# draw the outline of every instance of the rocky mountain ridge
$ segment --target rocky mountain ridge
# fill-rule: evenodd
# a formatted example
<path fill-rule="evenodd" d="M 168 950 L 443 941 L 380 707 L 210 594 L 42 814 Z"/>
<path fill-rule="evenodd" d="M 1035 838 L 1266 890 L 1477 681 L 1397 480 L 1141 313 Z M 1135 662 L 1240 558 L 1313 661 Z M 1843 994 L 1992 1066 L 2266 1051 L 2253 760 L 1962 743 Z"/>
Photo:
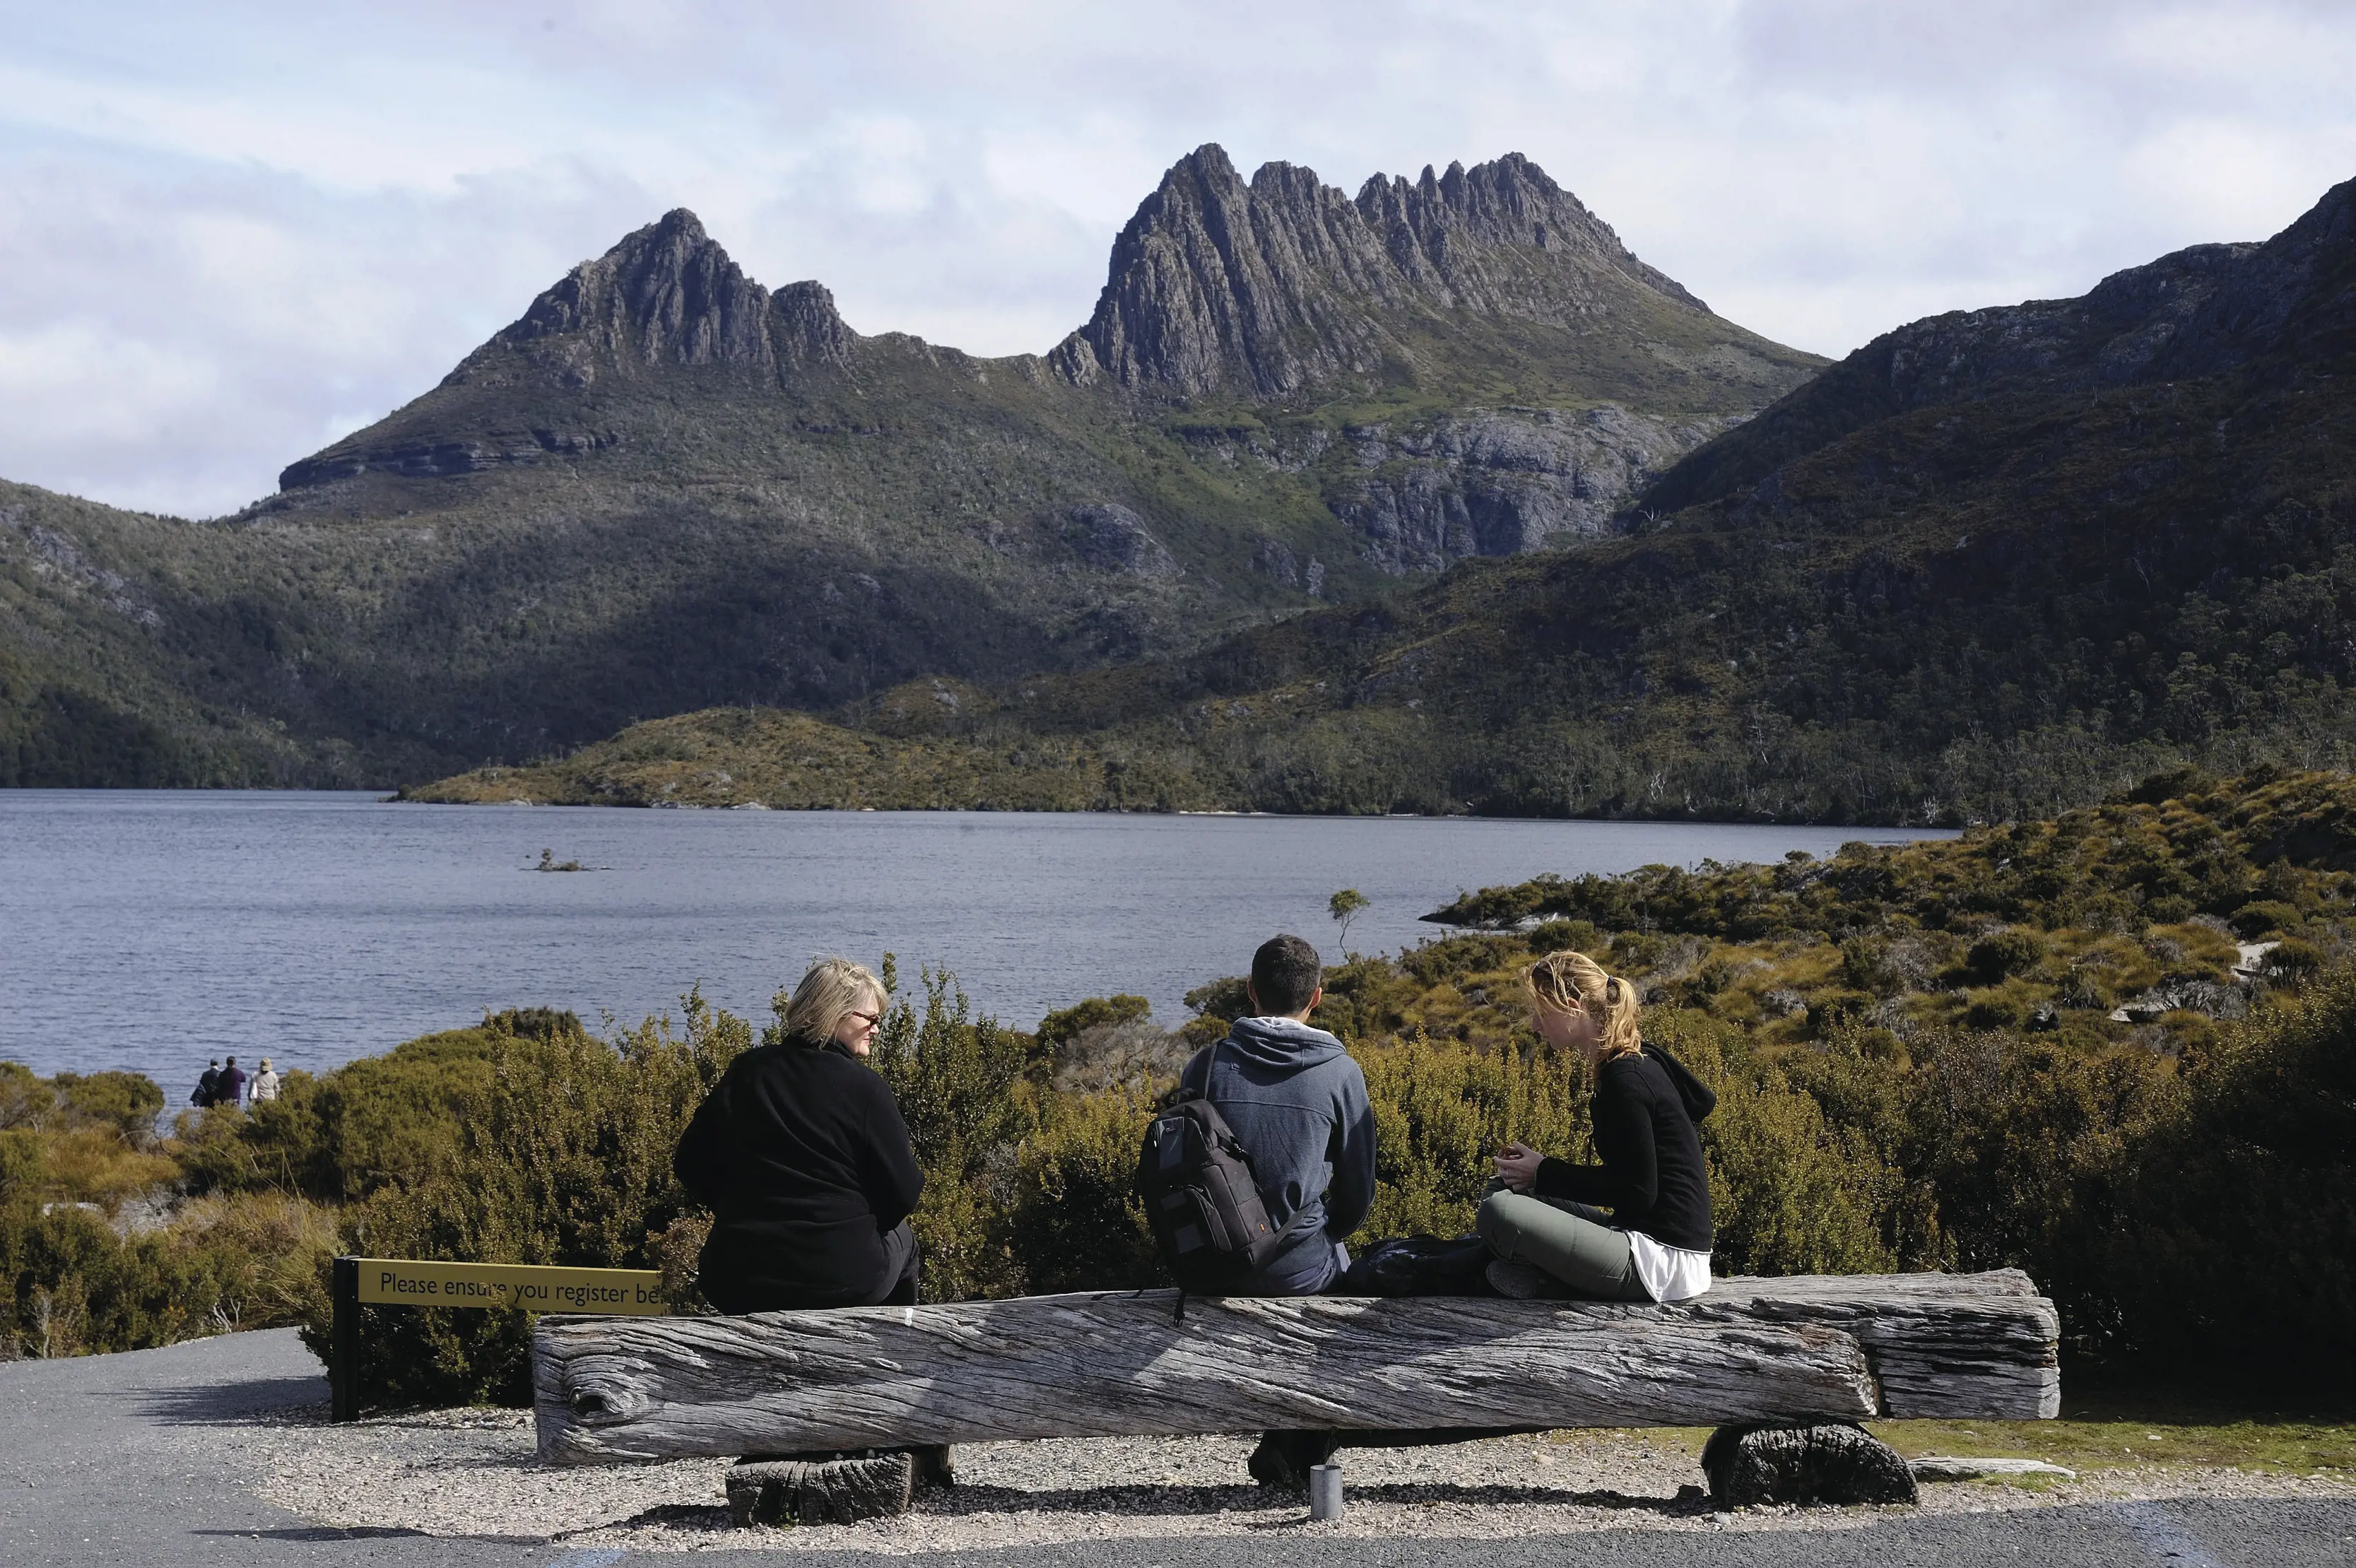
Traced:
<path fill-rule="evenodd" d="M 1796 379 L 1810 362 L 1717 318 L 1688 291 L 1633 256 L 1608 227 L 1520 154 L 1419 179 L 1371 177 L 1355 200 L 1294 165 L 1267 164 L 1246 185 L 1220 148 L 1210 144 L 1174 165 L 1114 242 L 1107 284 L 1089 321 L 1046 354 L 983 360 L 899 333 L 863 337 L 845 325 L 824 284 L 806 280 L 772 292 L 747 277 L 691 212 L 679 208 L 574 269 L 452 371 L 426 399 L 285 469 L 281 489 L 295 490 L 371 474 L 429 479 L 521 464 L 577 461 L 628 438 L 583 415 L 600 390 L 717 369 L 722 396 L 823 395 L 914 364 L 953 381 L 1010 377 L 1048 393 L 1050 381 L 1183 402 L 1207 395 L 1254 401 L 1379 393 L 1386 383 L 1494 379 L 1502 368 L 1531 385 L 1497 382 L 1493 390 L 1618 405 L 1627 413 L 1666 420 L 1644 443 L 1649 456 L 1685 441 L 1687 417 L 1740 418 Z M 549 418 L 518 420 L 519 400 L 541 404 Z"/>
<path fill-rule="evenodd" d="M 1714 497 L 1580 549 L 1466 560 L 1417 591 L 1294 616 L 1187 655 L 1003 685 L 911 683 L 852 709 L 865 733 L 971 749 L 965 773 L 1016 798 L 1118 807 L 1506 814 L 1949 824 L 2049 816 L 2189 763 L 2218 771 L 2356 766 L 2356 185 L 2340 187 L 2265 245 L 2205 248 L 2119 275 L 2079 301 L 2041 302 L 1909 324 L 1843 364 L 1842 379 L 1884 402 L 1802 391 L 1704 447 L 1671 475 L 1719 475 Z M 694 738 L 701 767 L 727 766 L 731 743 L 710 716 L 691 716 L 666 733 Z M 673 743 L 632 732 L 604 750 L 655 777 Z M 1022 782 L 991 759 L 1017 756 L 1045 771 Z"/>
<path fill-rule="evenodd" d="M 1608 229 L 1526 158 L 1368 183 L 1355 200 L 1283 164 L 1243 181 L 1215 146 L 1176 165 L 1113 246 L 1105 293 L 1088 324 L 1047 354 L 982 359 L 900 333 L 854 333 L 819 282 L 765 289 L 683 208 L 569 271 L 418 400 L 284 471 L 280 492 L 231 518 L 179 528 L 26 492 L 23 509 L 155 618 L 137 629 L 45 563 L 28 531 L 0 532 L 0 735 L 31 734 L 13 777 L 392 782 L 569 748 L 643 719 L 723 703 L 830 710 L 923 676 L 986 682 L 1184 653 L 1237 628 L 1374 595 L 1465 558 L 1610 537 L 1628 497 L 1684 452 L 1800 382 L 1817 362 L 1742 331 L 1628 253 Z"/>
<path fill-rule="evenodd" d="M 1302 167 L 1270 162 L 1245 183 L 1220 147 L 1211 144 L 1178 162 L 1115 240 L 1108 283 L 1089 321 L 1049 354 L 1049 364 L 1079 385 L 1105 379 L 1126 388 L 1196 394 L 1225 389 L 1280 399 L 1341 376 L 1378 376 L 1387 357 L 1415 355 L 1393 317 L 1462 314 L 1573 328 L 1643 296 L 1708 317 L 1708 306 L 1677 283 L 1636 259 L 1580 202 L 1517 153 L 1468 171 L 1454 162 L 1442 176 L 1370 177 L 1354 200 Z"/>
<path fill-rule="evenodd" d="M 1906 325 L 1878 337 L 1773 405 L 1744 429 L 1684 458 L 1644 494 L 1644 507 L 1665 515 L 1761 482 L 1781 465 L 1880 420 L 1912 411 L 2011 396 L 2083 392 L 2218 375 L 2269 357 L 2297 363 L 2347 347 L 2356 308 L 2356 179 L 2334 187 L 2297 221 L 2266 242 L 2196 245 L 2107 277 L 2083 296 L 1942 315 Z"/>
<path fill-rule="evenodd" d="M 670 368 L 721 368 L 741 373 L 746 389 L 783 385 L 808 367 L 847 368 L 856 341 L 823 285 L 809 280 L 772 292 L 748 278 L 691 211 L 681 208 L 626 237 L 603 255 L 583 262 L 534 299 L 522 316 L 470 354 L 442 380 L 437 393 L 473 393 L 475 402 L 523 389 L 585 391 L 604 381 L 659 379 Z M 495 421 L 475 439 L 432 442 L 368 439 L 380 424 L 290 465 L 281 474 L 281 489 L 299 489 L 379 472 L 407 478 L 435 478 L 522 462 L 584 457 L 616 443 L 614 432 L 541 424 L 502 430 Z"/>

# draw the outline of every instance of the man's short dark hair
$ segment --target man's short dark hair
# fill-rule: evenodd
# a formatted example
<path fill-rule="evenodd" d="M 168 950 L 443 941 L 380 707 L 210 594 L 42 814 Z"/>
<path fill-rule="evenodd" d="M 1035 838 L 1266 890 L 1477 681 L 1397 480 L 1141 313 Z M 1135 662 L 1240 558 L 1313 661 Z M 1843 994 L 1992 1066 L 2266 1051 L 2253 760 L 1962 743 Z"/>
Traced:
<path fill-rule="evenodd" d="M 1295 935 L 1280 934 L 1263 944 L 1255 953 L 1250 974 L 1251 987 L 1264 1016 L 1290 1015 L 1306 1008 L 1322 984 L 1322 968 L 1318 953 L 1307 941 Z"/>

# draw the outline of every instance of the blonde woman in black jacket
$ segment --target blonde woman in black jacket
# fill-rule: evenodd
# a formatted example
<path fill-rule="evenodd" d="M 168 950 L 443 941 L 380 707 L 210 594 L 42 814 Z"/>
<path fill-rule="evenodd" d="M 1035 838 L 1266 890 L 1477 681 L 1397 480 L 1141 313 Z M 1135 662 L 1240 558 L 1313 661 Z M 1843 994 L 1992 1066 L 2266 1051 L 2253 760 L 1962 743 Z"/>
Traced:
<path fill-rule="evenodd" d="M 1476 1229 L 1501 1263 L 1527 1264 L 1560 1289 L 1548 1290 L 1526 1269 L 1492 1266 L 1490 1281 L 1507 1295 L 1561 1294 L 1587 1299 L 1670 1302 L 1697 1296 L 1709 1288 L 1712 1229 L 1708 1179 L 1696 1125 L 1714 1109 L 1715 1094 L 1665 1051 L 1642 1042 L 1634 988 L 1583 955 L 1564 951 L 1539 959 L 1525 972 L 1538 1031 L 1552 1046 L 1581 1056 L 1592 1074 L 1593 1141 L 1601 1164 L 1579 1167 L 1512 1143 L 1496 1156 L 1497 1175 L 1505 1189 L 1483 1201 Z"/>
<path fill-rule="evenodd" d="M 825 958 L 809 970 L 787 1006 L 785 1040 L 746 1051 L 733 1062 L 693 1116 L 675 1153 L 674 1169 L 693 1197 L 714 1211 L 716 1221 L 701 1256 L 700 1288 L 713 1305 L 727 1313 L 873 1305 L 913 1305 L 917 1301 L 918 1257 L 908 1217 L 916 1211 L 923 1181 L 904 1119 L 889 1085 L 863 1061 L 885 1008 L 884 987 L 868 968 L 841 958 Z"/>

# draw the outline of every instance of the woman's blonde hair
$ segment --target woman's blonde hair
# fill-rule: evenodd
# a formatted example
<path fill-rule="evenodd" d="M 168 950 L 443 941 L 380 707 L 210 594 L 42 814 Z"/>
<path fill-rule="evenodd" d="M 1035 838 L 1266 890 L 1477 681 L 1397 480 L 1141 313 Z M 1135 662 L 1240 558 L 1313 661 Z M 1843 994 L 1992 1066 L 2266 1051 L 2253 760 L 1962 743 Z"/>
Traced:
<path fill-rule="evenodd" d="M 818 1044 L 831 1040 L 841 1020 L 871 999 L 879 1010 L 886 995 L 881 980 L 866 966 L 840 956 L 819 957 L 806 973 L 783 1011 L 787 1032 Z"/>
<path fill-rule="evenodd" d="M 1590 956 L 1572 951 L 1559 951 L 1537 959 L 1523 973 L 1526 986 L 1536 1006 L 1559 1014 L 1583 1010 L 1595 1019 L 1599 1033 L 1598 1062 L 1639 1051 L 1642 1041 L 1638 1025 L 1639 1005 L 1633 985 L 1608 973 Z"/>

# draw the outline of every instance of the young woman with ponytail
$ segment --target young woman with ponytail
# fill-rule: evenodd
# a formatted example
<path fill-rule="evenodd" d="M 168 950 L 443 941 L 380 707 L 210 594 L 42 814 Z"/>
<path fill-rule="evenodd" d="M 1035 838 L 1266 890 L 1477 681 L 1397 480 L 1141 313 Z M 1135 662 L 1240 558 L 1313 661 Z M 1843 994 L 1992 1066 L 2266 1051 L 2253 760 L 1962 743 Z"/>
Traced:
<path fill-rule="evenodd" d="M 1712 1234 L 1708 1179 L 1695 1125 L 1714 1108 L 1714 1094 L 1669 1054 L 1641 1040 L 1635 989 L 1583 955 L 1563 951 L 1540 958 L 1525 972 L 1538 1032 L 1555 1048 L 1579 1053 L 1592 1072 L 1593 1141 L 1601 1164 L 1577 1167 L 1515 1143 L 1496 1156 L 1497 1176 L 1505 1189 L 1486 1199 L 1476 1220 L 1479 1232 L 1501 1263 L 1529 1264 L 1578 1298 L 1676 1302 L 1708 1290 Z M 1490 1280 L 1508 1295 L 1530 1295 L 1537 1282 L 1525 1270 L 1492 1266 Z"/>

